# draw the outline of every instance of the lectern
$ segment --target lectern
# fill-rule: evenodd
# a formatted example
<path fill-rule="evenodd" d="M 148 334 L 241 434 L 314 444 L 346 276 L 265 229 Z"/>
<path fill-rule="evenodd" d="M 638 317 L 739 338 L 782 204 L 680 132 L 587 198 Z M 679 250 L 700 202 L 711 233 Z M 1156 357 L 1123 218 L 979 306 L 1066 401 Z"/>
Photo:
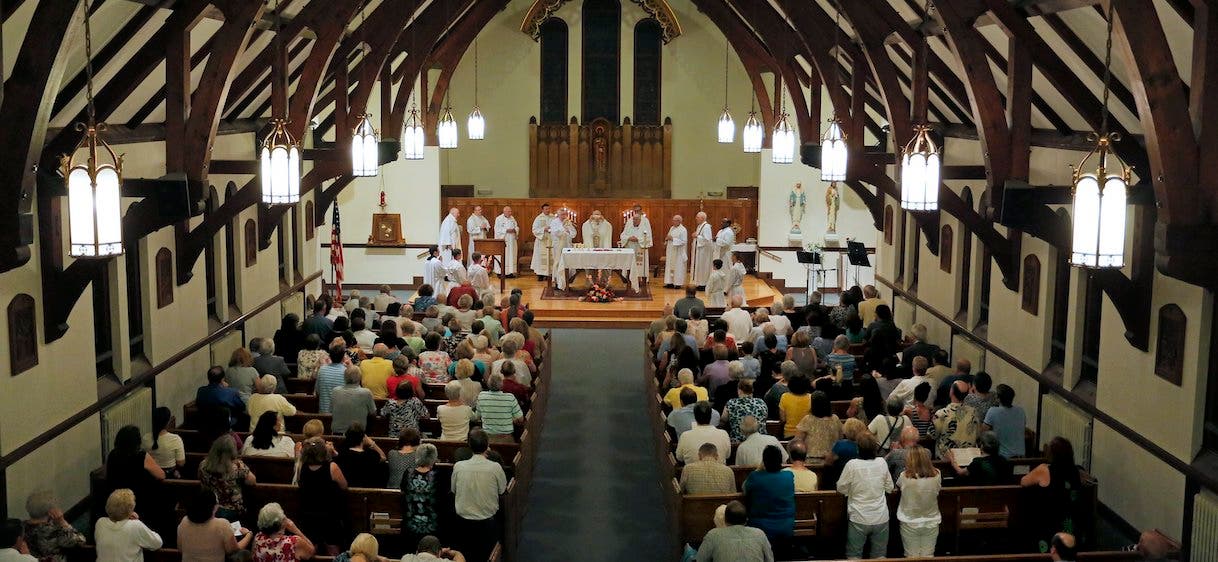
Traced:
<path fill-rule="evenodd" d="M 495 272 L 495 262 L 499 262 L 500 293 L 505 292 L 506 286 L 506 278 L 505 274 L 506 270 L 506 240 L 502 239 L 478 239 L 476 242 L 476 251 L 481 254 L 488 257 L 487 264 L 487 268 L 489 272 Z"/>

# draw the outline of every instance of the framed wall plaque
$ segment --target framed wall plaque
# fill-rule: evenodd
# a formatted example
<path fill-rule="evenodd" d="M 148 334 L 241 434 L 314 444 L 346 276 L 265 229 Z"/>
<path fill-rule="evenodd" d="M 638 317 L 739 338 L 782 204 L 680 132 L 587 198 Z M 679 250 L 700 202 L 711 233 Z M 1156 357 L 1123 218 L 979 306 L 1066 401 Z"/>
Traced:
<path fill-rule="evenodd" d="M 368 239 L 368 245 L 400 245 L 406 243 L 402 234 L 401 218 L 400 214 L 374 213 L 372 217 L 372 231 Z"/>

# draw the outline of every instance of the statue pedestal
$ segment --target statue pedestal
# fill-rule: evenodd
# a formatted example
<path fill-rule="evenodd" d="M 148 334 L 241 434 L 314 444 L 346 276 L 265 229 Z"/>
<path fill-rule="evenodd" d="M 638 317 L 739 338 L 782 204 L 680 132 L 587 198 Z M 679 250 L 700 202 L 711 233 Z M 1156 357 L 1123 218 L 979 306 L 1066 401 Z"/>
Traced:
<path fill-rule="evenodd" d="M 804 237 L 803 233 L 798 229 L 793 229 L 788 232 L 788 241 L 794 243 L 801 245 L 803 241 Z"/>
<path fill-rule="evenodd" d="M 837 233 L 826 233 L 823 238 L 823 247 L 834 247 L 832 248 L 842 247 L 842 236 Z"/>

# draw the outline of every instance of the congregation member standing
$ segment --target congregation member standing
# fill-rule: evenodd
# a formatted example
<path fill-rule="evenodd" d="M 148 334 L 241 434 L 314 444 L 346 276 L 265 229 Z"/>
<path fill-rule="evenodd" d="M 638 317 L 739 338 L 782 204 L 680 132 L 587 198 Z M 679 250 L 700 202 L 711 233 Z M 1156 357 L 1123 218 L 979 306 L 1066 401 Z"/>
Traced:
<path fill-rule="evenodd" d="M 507 479 L 501 465 L 487 457 L 489 442 L 487 434 L 479 428 L 469 431 L 468 443 L 474 455 L 470 458 L 456 463 L 453 468 L 451 482 L 459 528 L 457 536 L 461 537 L 462 545 L 461 551 L 465 553 L 473 560 L 486 560 L 499 538 L 499 530 L 496 517 L 500 504 L 500 497 L 507 489 Z"/>

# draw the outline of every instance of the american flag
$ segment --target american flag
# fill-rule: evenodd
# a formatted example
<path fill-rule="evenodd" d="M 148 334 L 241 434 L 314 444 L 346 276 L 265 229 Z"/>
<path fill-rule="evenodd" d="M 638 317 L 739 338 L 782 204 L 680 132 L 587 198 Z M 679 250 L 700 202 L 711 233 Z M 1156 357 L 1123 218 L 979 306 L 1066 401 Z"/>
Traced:
<path fill-rule="evenodd" d="M 342 292 L 342 282 L 344 278 L 344 261 L 341 237 L 339 205 L 336 201 L 334 205 L 331 234 L 330 257 L 333 273 L 333 279 L 335 286 L 335 303 L 343 303 Z"/>

